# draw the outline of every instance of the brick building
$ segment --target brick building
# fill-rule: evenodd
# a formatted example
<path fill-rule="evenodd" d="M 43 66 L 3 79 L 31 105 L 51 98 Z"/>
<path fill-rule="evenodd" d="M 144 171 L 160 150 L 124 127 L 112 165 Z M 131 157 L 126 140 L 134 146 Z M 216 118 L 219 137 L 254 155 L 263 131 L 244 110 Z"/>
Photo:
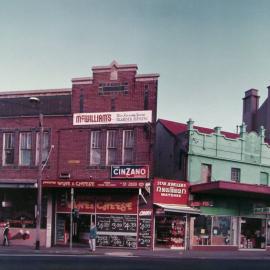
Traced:
<path fill-rule="evenodd" d="M 252 131 L 256 131 L 258 134 L 260 130 L 261 125 L 262 127 L 263 125 L 266 130 L 266 140 L 270 142 L 270 97 L 269 99 L 270 93 L 270 85 L 268 88 L 268 93 L 267 97 L 264 102 L 260 105 L 259 103 L 260 97 L 258 94 L 258 90 L 256 89 L 252 89 L 248 90 L 245 92 L 245 96 L 243 99 L 243 110 L 242 117 L 243 121 L 247 126 L 247 130 L 248 132 Z"/>
<path fill-rule="evenodd" d="M 93 76 L 72 79 L 72 89 L 56 89 L 36 91 L 5 92 L 0 94 L 0 146 L 2 154 L 0 158 L 0 197 L 2 204 L 0 208 L 1 223 L 10 222 L 13 241 L 19 244 L 33 244 L 35 240 L 35 209 L 38 166 L 39 118 L 39 111 L 44 115 L 44 130 L 42 154 L 44 165 L 42 176 L 43 190 L 41 245 L 69 244 L 71 230 L 73 243 L 87 242 L 90 222 L 95 221 L 98 229 L 97 246 L 108 246 L 134 248 L 151 247 L 151 225 L 152 206 L 149 194 L 149 185 L 153 176 L 154 159 L 153 154 L 157 101 L 158 74 L 137 74 L 137 65 L 120 65 L 114 61 L 108 66 L 96 66 L 92 68 Z M 31 104 L 28 100 L 32 95 L 40 99 L 39 106 Z M 148 231 L 140 231 L 141 223 L 149 223 Z M 79 218 L 76 214 L 71 215 L 72 211 L 79 214 Z"/>

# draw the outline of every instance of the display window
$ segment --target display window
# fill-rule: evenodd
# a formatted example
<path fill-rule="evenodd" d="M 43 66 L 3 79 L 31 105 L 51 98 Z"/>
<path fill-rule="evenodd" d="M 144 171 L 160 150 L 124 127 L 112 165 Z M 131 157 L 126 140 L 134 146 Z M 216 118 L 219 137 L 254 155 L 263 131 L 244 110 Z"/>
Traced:
<path fill-rule="evenodd" d="M 197 216 L 194 221 L 194 234 L 192 240 L 194 245 L 213 245 L 217 246 L 228 245 L 232 245 L 236 244 L 236 238 L 233 232 L 236 230 L 237 221 L 235 218 L 228 216 Z"/>
<path fill-rule="evenodd" d="M 30 189 L 9 189 L 5 190 L 0 190 L 0 199 L 1 203 L 0 208 L 0 222 L 4 224 L 4 223 L 9 221 L 10 227 L 19 228 L 35 228 L 35 206 L 37 202 L 37 197 L 36 190 Z M 46 228 L 46 214 L 47 206 L 46 195 L 44 195 L 42 201 L 42 209 L 41 224 L 41 228 Z"/>
<path fill-rule="evenodd" d="M 158 248 L 184 248 L 185 246 L 185 229 L 186 219 L 184 215 L 178 214 L 171 214 L 167 213 L 162 216 L 156 216 L 155 219 L 155 247 Z"/>

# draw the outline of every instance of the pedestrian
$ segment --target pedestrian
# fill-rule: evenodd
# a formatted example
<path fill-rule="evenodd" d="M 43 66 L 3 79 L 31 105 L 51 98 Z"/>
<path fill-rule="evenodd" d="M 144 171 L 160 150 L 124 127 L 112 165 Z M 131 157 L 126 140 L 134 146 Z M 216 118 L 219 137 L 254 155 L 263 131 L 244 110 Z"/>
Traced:
<path fill-rule="evenodd" d="M 90 251 L 91 251 L 95 252 L 96 246 L 96 237 L 97 231 L 96 226 L 94 222 L 91 222 L 91 224 L 89 234 L 89 241 Z"/>
<path fill-rule="evenodd" d="M 7 222 L 4 228 L 3 235 L 3 246 L 7 245 L 8 247 L 9 245 L 9 238 L 8 240 L 9 232 L 9 223 Z"/>

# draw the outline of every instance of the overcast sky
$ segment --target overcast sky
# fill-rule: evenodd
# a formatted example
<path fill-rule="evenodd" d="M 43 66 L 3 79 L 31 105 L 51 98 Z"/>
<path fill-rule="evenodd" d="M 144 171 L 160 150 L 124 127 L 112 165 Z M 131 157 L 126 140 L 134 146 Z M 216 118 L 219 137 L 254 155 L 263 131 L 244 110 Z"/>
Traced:
<path fill-rule="evenodd" d="M 71 87 L 70 78 L 91 75 L 91 67 L 95 65 L 108 65 L 114 60 L 121 64 L 138 64 L 138 73 L 159 73 L 158 117 L 174 121 L 185 122 L 191 117 L 197 125 L 208 127 L 220 126 L 226 131 L 236 131 L 236 126 L 242 122 L 242 100 L 245 91 L 251 88 L 260 89 L 261 104 L 267 94 L 267 87 L 270 83 L 270 1 L 264 0 L 116 0 L 0 0 L 0 91 L 58 88 Z"/>

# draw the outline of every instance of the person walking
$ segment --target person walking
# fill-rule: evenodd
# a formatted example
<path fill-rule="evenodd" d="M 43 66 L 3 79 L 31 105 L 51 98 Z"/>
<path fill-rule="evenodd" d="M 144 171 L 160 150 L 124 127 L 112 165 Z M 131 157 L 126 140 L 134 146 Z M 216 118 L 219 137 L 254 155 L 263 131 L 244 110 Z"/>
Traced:
<path fill-rule="evenodd" d="M 91 224 L 89 234 L 89 242 L 90 250 L 93 252 L 95 252 L 96 246 L 96 237 L 97 231 L 96 226 L 94 222 L 91 222 Z"/>
<path fill-rule="evenodd" d="M 9 242 L 8 238 L 9 234 L 9 223 L 6 223 L 5 228 L 4 226 L 3 237 L 3 246 L 7 245 L 8 246 L 9 246 Z"/>

